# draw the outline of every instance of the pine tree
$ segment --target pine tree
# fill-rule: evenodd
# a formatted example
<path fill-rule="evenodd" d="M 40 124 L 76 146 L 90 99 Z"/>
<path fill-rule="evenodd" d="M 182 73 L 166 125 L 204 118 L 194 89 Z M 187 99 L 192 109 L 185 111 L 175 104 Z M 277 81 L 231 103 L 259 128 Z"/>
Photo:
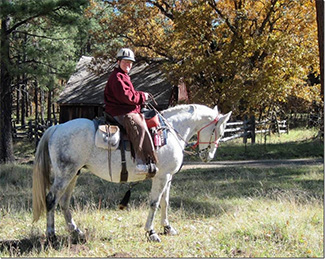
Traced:
<path fill-rule="evenodd" d="M 0 59 L 1 65 L 0 98 L 0 163 L 5 163 L 14 161 L 12 138 L 12 128 L 11 124 L 12 116 L 12 104 L 14 88 L 12 83 L 14 79 L 19 77 L 19 71 L 15 70 L 14 54 L 17 50 L 14 44 L 18 37 L 13 36 L 19 34 L 25 35 L 29 39 L 33 38 L 46 39 L 47 35 L 38 37 L 37 33 L 32 37 L 35 31 L 33 31 L 38 25 L 42 30 L 42 25 L 46 22 L 48 26 L 46 29 L 49 34 L 61 26 L 74 24 L 83 13 L 83 8 L 88 4 L 88 0 L 77 0 L 73 1 L 65 0 L 32 0 L 28 1 L 20 0 L 1 0 L 0 5 L 1 33 Z M 55 58 L 55 48 L 59 47 L 54 45 L 52 50 L 42 51 L 38 48 L 38 58 L 31 58 L 36 53 L 28 50 L 37 47 L 44 46 L 43 42 L 33 46 L 27 43 L 25 51 L 28 55 L 26 59 L 25 64 L 29 63 L 28 69 L 22 72 L 29 75 L 33 74 L 36 77 L 45 73 L 52 74 L 68 73 L 66 69 L 59 70 L 55 69 L 51 70 L 52 67 L 51 62 L 56 62 Z M 61 68 L 67 68 L 71 62 L 68 60 L 64 60 L 60 64 Z M 32 74 L 30 70 L 35 70 Z M 47 64 L 44 62 L 50 60 Z"/>

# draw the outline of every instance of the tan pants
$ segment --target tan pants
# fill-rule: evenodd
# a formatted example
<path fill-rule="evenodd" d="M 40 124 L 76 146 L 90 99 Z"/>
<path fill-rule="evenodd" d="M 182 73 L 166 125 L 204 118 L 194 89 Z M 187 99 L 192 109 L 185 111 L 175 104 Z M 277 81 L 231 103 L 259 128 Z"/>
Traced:
<path fill-rule="evenodd" d="M 129 113 L 123 116 L 119 116 L 113 117 L 124 126 L 130 141 L 132 144 L 135 151 L 136 159 L 142 160 L 142 162 L 147 163 L 152 162 L 156 164 L 158 161 L 157 157 L 152 140 L 151 136 L 148 129 L 143 115 L 136 113 Z"/>

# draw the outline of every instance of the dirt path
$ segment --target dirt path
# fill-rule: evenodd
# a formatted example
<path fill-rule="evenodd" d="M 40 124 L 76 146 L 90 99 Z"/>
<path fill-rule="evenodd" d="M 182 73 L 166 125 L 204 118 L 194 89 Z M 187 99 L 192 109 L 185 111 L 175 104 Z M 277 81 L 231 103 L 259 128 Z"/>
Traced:
<path fill-rule="evenodd" d="M 324 159 L 318 158 L 316 159 L 308 158 L 306 159 L 302 159 L 268 160 L 252 160 L 230 161 L 215 161 L 207 163 L 199 162 L 184 162 L 182 169 L 183 170 L 198 168 L 216 168 L 240 166 L 245 167 L 252 167 L 267 168 L 276 167 L 293 166 L 316 165 L 324 165 Z"/>

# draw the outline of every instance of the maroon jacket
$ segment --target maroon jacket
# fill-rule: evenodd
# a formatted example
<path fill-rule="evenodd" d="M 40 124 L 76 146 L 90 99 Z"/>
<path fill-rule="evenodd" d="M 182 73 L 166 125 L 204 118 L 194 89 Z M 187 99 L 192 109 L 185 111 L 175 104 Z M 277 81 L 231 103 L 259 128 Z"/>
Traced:
<path fill-rule="evenodd" d="M 131 81 L 129 75 L 119 68 L 115 68 L 115 69 L 111 74 L 107 82 L 104 93 L 105 108 L 105 112 L 106 112 L 113 116 L 124 115 L 128 113 L 140 113 L 141 106 L 145 101 L 145 97 L 144 92 L 138 91 L 135 90 Z"/>

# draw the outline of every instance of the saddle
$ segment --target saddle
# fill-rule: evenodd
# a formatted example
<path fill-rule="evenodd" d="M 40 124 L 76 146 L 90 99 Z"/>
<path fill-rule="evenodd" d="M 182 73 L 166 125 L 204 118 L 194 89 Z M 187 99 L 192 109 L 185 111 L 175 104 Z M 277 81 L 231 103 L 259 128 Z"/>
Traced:
<path fill-rule="evenodd" d="M 132 155 L 134 158 L 134 152 L 131 150 L 133 149 L 131 143 L 130 143 L 124 126 L 119 123 L 114 117 L 109 114 L 105 113 L 105 118 L 101 118 L 100 123 L 99 129 L 97 130 L 104 134 L 106 133 L 105 139 L 106 146 L 100 147 L 105 145 L 103 143 L 101 146 L 95 145 L 98 147 L 108 149 L 108 148 L 116 150 L 116 145 L 112 143 L 116 143 L 115 140 L 117 141 L 117 137 L 119 134 L 121 140 L 126 141 L 125 145 L 128 151 L 132 151 Z M 140 112 L 144 115 L 146 123 L 151 135 L 154 145 L 156 149 L 167 144 L 167 133 L 166 131 L 167 127 L 160 114 L 158 114 L 155 110 L 143 109 Z M 105 147 L 111 142 L 112 147 Z M 114 138 L 110 141 L 106 141 L 110 138 Z M 108 130 L 110 130 L 110 136 Z"/>
<path fill-rule="evenodd" d="M 96 131 L 95 138 L 95 145 L 100 148 L 107 149 L 115 150 L 118 148 L 120 140 L 120 128 L 117 126 L 104 124 L 106 125 L 98 125 L 98 130 Z"/>
<path fill-rule="evenodd" d="M 135 153 L 131 143 L 129 140 L 125 129 L 114 117 L 109 114 L 105 113 L 105 117 L 93 120 L 96 128 L 95 145 L 100 148 L 106 149 L 109 151 L 120 149 L 121 152 L 122 168 L 120 180 L 122 182 L 127 182 L 128 174 L 126 167 L 125 151 L 130 151 L 133 158 L 135 158 Z M 163 145 L 167 144 L 167 137 L 166 126 L 159 114 L 153 110 L 143 109 L 141 112 L 143 113 L 155 147 L 157 149 Z"/>

